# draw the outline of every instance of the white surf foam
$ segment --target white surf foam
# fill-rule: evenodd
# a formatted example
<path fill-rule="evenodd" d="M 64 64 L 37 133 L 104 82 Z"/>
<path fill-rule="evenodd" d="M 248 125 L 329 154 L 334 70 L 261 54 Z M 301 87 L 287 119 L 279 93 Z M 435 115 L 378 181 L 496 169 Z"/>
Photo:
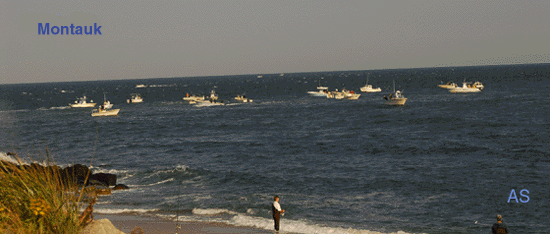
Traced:
<path fill-rule="evenodd" d="M 100 214 L 113 214 L 132 213 L 145 213 L 158 211 L 158 209 L 110 209 L 98 208 L 100 209 L 94 208 L 94 212 Z"/>
<path fill-rule="evenodd" d="M 114 174 L 118 176 L 118 175 L 125 174 L 129 172 L 129 170 L 110 169 L 100 168 L 100 167 L 90 166 L 89 168 L 95 173 L 103 173 Z"/>
<path fill-rule="evenodd" d="M 192 211 L 193 214 L 202 215 L 213 215 L 226 213 L 229 214 L 236 215 L 239 213 L 225 209 L 208 209 L 194 208 Z"/>
<path fill-rule="evenodd" d="M 401 231 L 389 233 L 385 233 L 374 231 L 358 229 L 349 228 L 333 227 L 325 227 L 315 224 L 311 224 L 305 221 L 287 219 L 283 219 L 281 226 L 281 231 L 288 232 L 310 234 L 330 233 L 333 234 L 408 234 L 405 232 Z M 233 225 L 242 226 L 248 226 L 268 230 L 273 230 L 273 220 L 259 217 L 254 217 L 246 215 L 240 214 L 233 217 L 231 221 L 232 221 Z"/>
<path fill-rule="evenodd" d="M 19 162 L 12 157 L 6 154 L 8 153 L 5 152 L 0 152 L 0 159 L 1 161 L 5 161 L 16 164 L 19 164 Z"/>

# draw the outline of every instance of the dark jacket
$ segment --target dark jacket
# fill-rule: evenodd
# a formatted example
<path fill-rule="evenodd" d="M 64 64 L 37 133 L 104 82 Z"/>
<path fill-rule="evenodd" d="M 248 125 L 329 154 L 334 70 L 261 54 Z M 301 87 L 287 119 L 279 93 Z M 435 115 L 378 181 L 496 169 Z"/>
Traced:
<path fill-rule="evenodd" d="M 502 222 L 500 223 L 496 222 L 492 227 L 492 233 L 495 234 L 504 234 L 509 233 L 509 232 L 508 228 L 506 224 Z"/>

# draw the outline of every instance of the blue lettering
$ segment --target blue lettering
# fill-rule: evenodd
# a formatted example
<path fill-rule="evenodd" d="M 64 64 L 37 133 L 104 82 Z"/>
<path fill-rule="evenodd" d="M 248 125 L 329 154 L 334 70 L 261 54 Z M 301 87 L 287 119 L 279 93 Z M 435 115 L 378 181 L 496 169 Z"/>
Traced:
<path fill-rule="evenodd" d="M 518 203 L 518 199 L 514 189 L 512 189 L 508 200 L 508 202 L 509 204 L 511 199 L 515 199 L 516 201 L 516 203 Z"/>
<path fill-rule="evenodd" d="M 49 23 L 47 23 L 45 24 L 45 28 L 42 27 L 42 23 L 38 23 L 38 33 L 39 35 L 43 34 L 41 35 L 47 35 L 45 34 L 49 35 Z"/>
<path fill-rule="evenodd" d="M 528 199 L 526 200 L 521 199 L 519 200 L 523 203 L 527 203 L 529 200 L 529 196 L 523 194 L 525 191 L 528 195 L 529 193 L 530 192 L 526 189 L 522 189 L 520 192 L 520 194 L 522 197 L 526 197 Z"/>
<path fill-rule="evenodd" d="M 59 32 L 59 27 L 57 26 L 52 26 L 51 30 L 52 34 L 57 35 Z M 55 33 L 54 30 L 54 29 L 56 29 Z"/>
<path fill-rule="evenodd" d="M 94 34 L 100 33 L 98 34 L 102 35 L 101 31 L 100 30 L 101 26 L 97 27 L 97 23 L 94 23 Z"/>
<path fill-rule="evenodd" d="M 92 26 L 89 27 L 90 31 L 88 33 L 87 28 L 87 26 L 84 26 L 84 30 L 85 34 L 90 35 L 92 34 Z"/>
<path fill-rule="evenodd" d="M 76 34 L 78 35 L 82 35 L 82 26 L 77 26 L 76 29 Z"/>
<path fill-rule="evenodd" d="M 68 26 L 61 26 L 61 35 L 63 35 L 63 29 L 67 30 L 66 31 L 67 36 L 69 34 L 69 30 Z"/>
<path fill-rule="evenodd" d="M 60 33 L 62 35 L 69 35 L 69 31 L 71 35 L 83 35 L 83 26 L 74 26 L 76 25 L 72 24 L 69 26 L 51 26 L 50 28 L 50 23 L 38 23 L 38 35 L 50 35 L 50 30 L 52 34 L 57 35 Z M 84 34 L 89 35 L 95 34 L 96 35 L 102 35 L 101 28 L 103 26 L 99 26 L 95 22 L 93 26 L 84 26 Z"/>

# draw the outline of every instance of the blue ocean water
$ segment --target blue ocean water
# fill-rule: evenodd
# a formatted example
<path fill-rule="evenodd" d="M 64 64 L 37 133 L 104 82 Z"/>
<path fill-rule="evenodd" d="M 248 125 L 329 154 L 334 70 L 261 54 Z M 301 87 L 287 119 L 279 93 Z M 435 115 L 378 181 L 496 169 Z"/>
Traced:
<path fill-rule="evenodd" d="M 0 85 L 0 152 L 0 157 L 6 158 L 5 152 L 14 151 L 28 161 L 43 160 L 47 149 L 59 165 L 90 164 L 94 171 L 118 174 L 118 182 L 132 187 L 101 198 L 95 208 L 98 213 L 135 213 L 198 221 L 218 222 L 272 229 L 270 205 L 273 195 L 280 195 L 282 208 L 288 210 L 281 223 L 281 230 L 298 233 L 388 233 L 402 231 L 408 233 L 488 233 L 496 215 L 501 214 L 514 233 L 549 233 L 548 219 L 550 208 L 550 137 L 549 132 L 550 64 L 331 72 L 256 75 L 9 85 Z M 358 100 L 339 100 L 308 96 L 307 92 L 320 84 L 333 90 L 345 88 L 358 91 L 369 76 L 369 84 L 383 89 L 383 93 L 363 94 Z M 103 93 L 120 110 L 119 117 L 90 117 L 91 110 L 67 107 L 78 97 L 85 95 L 97 102 L 103 102 Z M 186 94 L 208 94 L 213 87 L 228 106 L 195 107 L 182 100 Z M 472 94 L 452 94 L 436 85 L 442 82 L 453 81 L 460 84 L 463 80 L 484 82 L 485 90 Z M 397 87 L 409 99 L 404 107 L 383 106 L 381 97 L 391 91 L 394 79 Z M 141 93 L 145 103 L 126 104 L 131 93 Z M 254 103 L 236 103 L 233 97 L 245 93 Z M 520 195 L 522 189 L 528 189 L 528 202 Z M 509 198 L 513 188 L 517 193 L 518 201 Z M 147 88 L 135 88 L 139 84 L 146 84 Z"/>

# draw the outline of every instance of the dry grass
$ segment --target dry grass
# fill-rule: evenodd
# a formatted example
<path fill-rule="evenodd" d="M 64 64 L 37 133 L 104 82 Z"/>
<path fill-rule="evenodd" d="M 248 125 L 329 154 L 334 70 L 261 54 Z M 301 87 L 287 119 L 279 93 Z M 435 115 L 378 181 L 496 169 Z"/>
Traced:
<path fill-rule="evenodd" d="M 79 215 L 79 207 L 83 206 L 82 199 L 81 189 L 78 185 L 62 180 L 61 171 L 57 166 L 46 165 L 46 167 L 35 165 L 22 167 L 8 162 L 0 161 L 0 233 L 61 233 L 74 234 L 79 232 L 89 221 L 85 216 L 90 216 L 90 213 Z M 19 158 L 16 159 L 20 162 Z"/>

